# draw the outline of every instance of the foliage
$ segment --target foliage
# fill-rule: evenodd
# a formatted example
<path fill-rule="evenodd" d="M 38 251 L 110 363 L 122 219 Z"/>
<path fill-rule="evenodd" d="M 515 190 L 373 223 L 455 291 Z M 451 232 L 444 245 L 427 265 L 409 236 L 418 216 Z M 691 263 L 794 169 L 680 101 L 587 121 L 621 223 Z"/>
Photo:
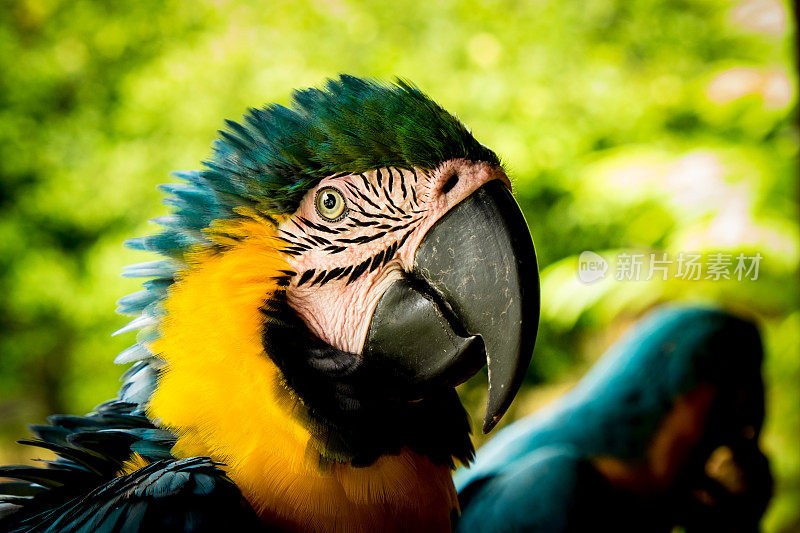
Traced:
<path fill-rule="evenodd" d="M 778 479 L 777 494 L 765 524 L 767 531 L 786 531 L 800 523 L 800 400 L 797 395 L 800 312 L 798 298 L 796 81 L 791 7 L 777 0 L 598 0 L 590 2 L 437 1 L 217 2 L 112 2 L 23 0 L 5 3 L 0 15 L 0 396 L 1 461 L 18 460 L 23 449 L 6 444 L 24 434 L 23 423 L 40 420 L 51 412 L 84 412 L 115 393 L 118 369 L 110 361 L 131 339 L 106 337 L 125 320 L 110 313 L 115 299 L 136 289 L 136 282 L 117 278 L 122 265 L 150 258 L 121 248 L 122 240 L 155 230 L 142 221 L 166 213 L 155 187 L 173 169 L 198 168 L 225 118 L 238 120 L 248 107 L 275 102 L 287 105 L 292 88 L 316 86 L 341 72 L 384 79 L 407 78 L 469 125 L 477 139 L 498 152 L 509 170 L 535 239 L 543 276 L 543 322 L 526 391 L 512 415 L 521 416 L 575 380 L 631 320 L 656 303 L 677 300 L 716 303 L 760 319 L 767 341 L 768 420 L 764 440 Z M 577 256 L 588 249 L 612 260 L 620 253 L 760 253 L 764 256 L 758 281 L 603 281 L 587 286 L 576 281 Z M 464 396 L 478 413 L 481 393 L 478 387 L 465 387 Z"/>

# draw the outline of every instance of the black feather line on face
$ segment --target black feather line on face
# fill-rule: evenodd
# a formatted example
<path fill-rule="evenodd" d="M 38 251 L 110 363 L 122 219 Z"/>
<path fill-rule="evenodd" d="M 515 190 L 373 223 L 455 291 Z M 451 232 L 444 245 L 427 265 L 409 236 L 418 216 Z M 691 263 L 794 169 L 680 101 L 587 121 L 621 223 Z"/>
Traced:
<path fill-rule="evenodd" d="M 330 245 L 331 243 L 330 241 L 320 236 L 312 235 L 313 240 L 317 243 L 323 245 Z"/>
<path fill-rule="evenodd" d="M 316 224 L 301 216 L 297 217 L 305 224 L 309 227 L 316 230 L 331 234 L 338 234 L 340 230 L 323 225 Z"/>
<path fill-rule="evenodd" d="M 381 251 L 373 257 L 371 265 L 369 271 L 372 272 L 381 264 L 384 256 L 385 251 Z"/>
<path fill-rule="evenodd" d="M 415 224 L 421 220 L 421 218 L 417 218 L 399 226 L 396 226 L 392 228 L 389 232 L 389 233 L 393 233 L 407 228 Z"/>
<path fill-rule="evenodd" d="M 396 221 L 402 220 L 403 219 L 384 214 L 380 212 L 369 212 L 358 206 L 354 208 L 360 215 L 368 218 L 379 219 L 386 219 Z"/>
<path fill-rule="evenodd" d="M 404 374 L 381 358 L 364 359 L 359 355 L 334 348 L 314 335 L 287 302 L 283 291 L 278 291 L 262 308 L 265 317 L 262 341 L 265 351 L 281 371 L 285 383 L 276 383 L 276 388 L 289 399 L 290 395 L 283 385 L 287 386 L 303 400 L 294 411 L 311 433 L 323 461 L 348 462 L 355 466 L 368 466 L 382 455 L 399 453 L 405 446 L 436 463 L 454 467 L 453 458 L 466 463 L 474 457 L 467 415 L 454 389 L 439 389 L 430 391 L 421 399 L 407 398 Z"/>
<path fill-rule="evenodd" d="M 351 221 L 354 226 L 361 227 L 367 227 L 375 225 L 379 223 L 375 221 L 362 221 L 358 219 L 351 217 L 350 221 Z"/>
<path fill-rule="evenodd" d="M 337 278 L 337 279 L 341 279 L 345 277 L 346 275 L 350 273 L 353 268 L 353 266 L 349 266 L 344 269 L 344 270 Z"/>
<path fill-rule="evenodd" d="M 325 277 L 327 273 L 327 271 L 323 270 L 311 284 L 312 287 L 317 284 L 321 282 Z"/>
<path fill-rule="evenodd" d="M 306 230 L 298 223 L 296 219 L 292 218 L 291 221 L 295 226 L 298 230 L 304 234 L 306 233 Z"/>
<path fill-rule="evenodd" d="M 367 178 L 364 174 L 360 174 L 365 185 L 365 189 L 371 191 L 373 195 L 377 197 L 378 196 L 378 192 L 374 185 Z"/>
<path fill-rule="evenodd" d="M 367 196 L 360 191 L 356 189 L 354 189 L 356 194 L 360 197 L 370 205 L 376 209 L 380 210 L 381 208 L 375 203 Z"/>
<path fill-rule="evenodd" d="M 336 239 L 336 242 L 347 244 L 365 244 L 371 242 L 380 238 L 386 235 L 387 231 L 380 231 L 372 235 L 365 235 L 353 238 L 344 238 Z"/>
<path fill-rule="evenodd" d="M 304 272 L 301 277 L 298 283 L 298 286 L 300 286 L 307 282 L 315 273 L 315 269 L 309 269 Z"/>
<path fill-rule="evenodd" d="M 386 251 L 384 255 L 384 265 L 388 263 L 388 262 L 394 255 L 397 248 L 397 243 L 393 243 Z"/>
<path fill-rule="evenodd" d="M 396 210 L 390 205 L 392 204 L 387 204 L 386 207 L 393 215 L 396 214 Z M 384 191 L 385 193 L 385 189 L 383 189 Z"/>
<path fill-rule="evenodd" d="M 390 212 L 391 211 L 394 213 L 396 211 L 400 213 L 405 214 L 405 211 L 404 211 L 399 207 L 395 204 L 389 195 L 386 191 L 386 189 L 384 189 L 384 195 L 389 204 L 390 208 Z"/>
<path fill-rule="evenodd" d="M 414 230 L 412 229 L 405 233 L 398 243 L 398 248 L 403 246 L 403 245 Z"/>
<path fill-rule="evenodd" d="M 346 286 L 353 282 L 364 273 L 369 266 L 371 262 L 371 258 L 369 258 L 354 268 L 347 281 Z"/>
<path fill-rule="evenodd" d="M 393 187 L 394 177 L 391 168 L 387 167 L 387 172 L 389 176 L 388 183 L 388 190 L 391 194 Z"/>
<path fill-rule="evenodd" d="M 319 285 L 322 285 L 333 279 L 337 279 L 342 273 L 346 269 L 343 267 L 338 267 L 331 270 L 325 277 Z"/>

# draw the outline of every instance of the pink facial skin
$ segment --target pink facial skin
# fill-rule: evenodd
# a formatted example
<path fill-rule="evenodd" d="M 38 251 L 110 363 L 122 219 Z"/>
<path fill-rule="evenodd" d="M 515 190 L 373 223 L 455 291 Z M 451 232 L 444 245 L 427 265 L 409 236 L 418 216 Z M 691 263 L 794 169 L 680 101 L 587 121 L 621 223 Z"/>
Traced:
<path fill-rule="evenodd" d="M 361 353 L 372 315 L 379 299 L 390 285 L 412 269 L 417 248 L 430 228 L 453 207 L 489 181 L 500 179 L 511 189 L 510 181 L 501 167 L 482 162 L 453 159 L 445 162 L 432 171 L 388 169 L 384 168 L 366 173 L 325 178 L 313 189 L 307 192 L 296 212 L 279 226 L 279 235 L 287 240 L 288 262 L 296 273 L 287 289 L 287 300 L 317 336 L 334 347 L 353 353 Z M 315 205 L 317 191 L 326 187 L 335 187 L 346 199 L 348 214 L 337 222 L 326 221 L 317 212 Z M 368 261 L 370 265 L 351 282 L 354 269 Z M 393 246 L 397 249 L 388 261 L 374 259 L 383 252 L 384 257 Z M 324 281 L 327 274 L 337 274 L 334 278 Z M 450 179 L 456 175 L 455 185 Z"/>

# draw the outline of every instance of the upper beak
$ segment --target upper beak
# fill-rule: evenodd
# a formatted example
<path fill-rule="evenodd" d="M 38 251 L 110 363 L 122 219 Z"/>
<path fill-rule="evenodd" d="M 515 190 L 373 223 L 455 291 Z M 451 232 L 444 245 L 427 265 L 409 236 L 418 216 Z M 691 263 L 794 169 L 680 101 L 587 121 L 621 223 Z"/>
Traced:
<path fill-rule="evenodd" d="M 488 400 L 483 425 L 484 434 L 492 429 L 508 408 L 517 392 L 529 364 L 537 333 L 539 312 L 539 280 L 534 248 L 524 217 L 510 192 L 500 180 L 493 180 L 480 188 L 453 208 L 430 229 L 417 249 L 412 275 L 393 284 L 379 300 L 371 321 L 363 352 L 365 357 L 389 359 L 411 391 L 421 393 L 430 387 L 453 386 L 466 380 L 484 365 L 488 363 L 489 385 Z"/>

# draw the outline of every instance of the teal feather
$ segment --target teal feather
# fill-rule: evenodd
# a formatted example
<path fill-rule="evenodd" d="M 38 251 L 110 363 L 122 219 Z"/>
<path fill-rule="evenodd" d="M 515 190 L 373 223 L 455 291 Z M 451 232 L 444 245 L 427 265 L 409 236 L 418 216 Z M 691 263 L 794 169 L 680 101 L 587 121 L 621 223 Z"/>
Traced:
<path fill-rule="evenodd" d="M 124 350 L 115 358 L 114 363 L 117 364 L 124 364 L 146 359 L 154 356 L 144 345 L 137 343 Z"/>
<path fill-rule="evenodd" d="M 137 361 L 135 364 L 126 369 L 124 373 L 120 377 L 120 382 L 126 382 L 143 367 L 148 365 L 143 361 Z"/>
<path fill-rule="evenodd" d="M 148 364 L 144 364 L 138 371 L 130 376 L 123 384 L 119 392 L 119 399 L 124 402 L 139 405 L 144 407 L 155 389 L 156 383 L 156 374 L 154 368 Z"/>
<path fill-rule="evenodd" d="M 117 301 L 117 307 L 116 312 L 125 315 L 139 315 L 148 306 L 157 300 L 161 298 L 164 294 L 159 291 L 154 291 L 145 289 L 125 296 Z"/>
<path fill-rule="evenodd" d="M 178 268 L 172 261 L 166 260 L 155 260 L 136 264 L 125 267 L 121 276 L 130 278 L 143 277 L 147 277 L 169 279 L 173 278 Z"/>
<path fill-rule="evenodd" d="M 137 342 L 147 344 L 151 343 L 157 339 L 158 339 L 160 335 L 158 327 L 154 325 L 154 326 L 147 327 L 140 330 L 137 334 L 136 338 Z"/>

